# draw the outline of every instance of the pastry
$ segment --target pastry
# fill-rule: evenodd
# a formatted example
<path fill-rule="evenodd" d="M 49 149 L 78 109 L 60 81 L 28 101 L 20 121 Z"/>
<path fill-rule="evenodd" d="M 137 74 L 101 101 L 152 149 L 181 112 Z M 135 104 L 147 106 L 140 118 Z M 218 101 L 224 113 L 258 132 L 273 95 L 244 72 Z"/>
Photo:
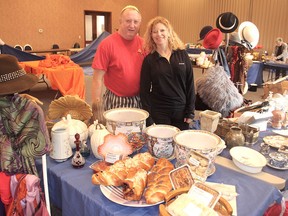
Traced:
<path fill-rule="evenodd" d="M 132 168 L 128 170 L 128 173 L 126 178 L 123 183 L 123 198 L 127 200 L 132 200 L 137 201 L 141 199 L 143 192 L 146 186 L 147 180 L 147 171 L 141 168 Z"/>
<path fill-rule="evenodd" d="M 147 189 L 144 194 L 145 199 L 147 204 L 154 204 L 164 200 L 165 195 L 172 189 L 172 185 L 169 176 L 169 172 L 174 169 L 174 167 L 172 163 L 168 160 L 164 158 L 160 158 L 151 170 L 149 174 L 148 173 L 147 184 Z"/>
<path fill-rule="evenodd" d="M 128 157 L 122 160 L 117 161 L 106 169 L 104 171 L 98 172 L 92 175 L 92 183 L 95 184 L 100 184 L 106 186 L 119 186 L 123 185 L 125 179 L 126 179 L 128 172 L 129 169 L 134 168 L 141 168 L 145 170 L 145 171 L 149 171 L 151 169 L 155 162 L 155 160 L 150 153 L 141 153 L 136 155 L 132 158 Z"/>

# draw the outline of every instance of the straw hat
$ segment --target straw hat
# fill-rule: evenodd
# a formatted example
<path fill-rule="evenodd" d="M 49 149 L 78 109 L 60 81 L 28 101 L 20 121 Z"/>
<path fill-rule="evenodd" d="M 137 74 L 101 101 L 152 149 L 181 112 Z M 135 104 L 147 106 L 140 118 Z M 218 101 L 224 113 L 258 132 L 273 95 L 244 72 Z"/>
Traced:
<path fill-rule="evenodd" d="M 238 26 L 239 22 L 237 16 L 230 12 L 226 12 L 219 15 L 216 20 L 216 25 L 218 29 L 220 29 L 221 32 L 226 33 L 230 33 L 236 30 Z"/>
<path fill-rule="evenodd" d="M 11 55 L 1 54 L 0 55 L 0 95 L 6 95 L 15 93 L 22 92 L 29 89 L 33 86 L 38 82 L 38 77 L 32 74 L 27 74 L 23 68 L 18 64 L 18 61 L 16 57 Z"/>
<path fill-rule="evenodd" d="M 199 38 L 198 41 L 203 40 L 206 35 L 209 31 L 213 29 L 213 27 L 211 26 L 204 26 L 201 30 L 199 34 Z"/>
<path fill-rule="evenodd" d="M 203 44 L 204 48 L 209 49 L 217 49 L 220 45 L 223 39 L 223 37 L 222 33 L 219 29 L 215 28 L 213 29 L 207 33 L 203 41 Z"/>
<path fill-rule="evenodd" d="M 254 48 L 258 43 L 259 39 L 259 31 L 255 24 L 249 21 L 246 21 L 241 23 L 238 29 L 238 34 L 241 41 L 241 44 L 245 46 L 246 48 L 250 50 Z"/>

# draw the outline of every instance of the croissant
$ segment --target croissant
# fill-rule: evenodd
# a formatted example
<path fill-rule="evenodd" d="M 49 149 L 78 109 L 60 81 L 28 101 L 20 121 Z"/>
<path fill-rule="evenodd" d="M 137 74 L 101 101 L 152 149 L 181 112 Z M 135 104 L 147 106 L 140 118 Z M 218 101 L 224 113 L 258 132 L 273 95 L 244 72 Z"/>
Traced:
<path fill-rule="evenodd" d="M 134 168 L 141 168 L 147 171 L 149 171 L 153 166 L 155 162 L 155 160 L 152 156 L 151 154 L 146 152 L 147 153 L 141 153 L 136 155 L 132 158 L 128 157 L 122 160 L 117 161 L 106 169 L 100 172 L 96 172 L 96 173 L 92 175 L 92 183 L 95 184 L 100 184 L 106 186 L 119 186 L 123 184 L 123 182 L 127 176 L 128 172 L 129 169 Z"/>
<path fill-rule="evenodd" d="M 145 192 L 144 196 L 147 204 L 154 204 L 164 200 L 166 194 L 172 189 L 172 185 L 170 181 L 169 174 L 170 171 L 174 169 L 174 167 L 172 163 L 168 160 L 164 158 L 160 158 L 157 162 L 148 175 L 147 180 L 147 189 Z"/>
<path fill-rule="evenodd" d="M 146 152 L 144 153 L 137 154 L 132 158 L 126 158 L 122 161 L 125 163 L 125 167 L 128 169 L 133 168 L 135 167 L 145 169 L 143 170 L 149 171 L 153 166 L 155 162 L 155 160 L 153 156 L 150 153 Z"/>
<path fill-rule="evenodd" d="M 110 166 L 106 169 L 102 171 L 96 173 L 92 175 L 92 183 L 95 184 L 100 184 L 106 186 L 112 185 L 113 186 L 119 186 L 123 184 L 123 182 L 127 175 L 127 170 L 125 169 L 125 165 L 123 161 L 119 160 L 112 165 Z"/>
<path fill-rule="evenodd" d="M 128 170 L 128 174 L 125 180 L 124 179 L 123 190 L 123 198 L 127 200 L 133 200 L 137 201 L 141 199 L 143 192 L 146 186 L 147 180 L 147 171 L 141 168 L 132 168 Z"/>

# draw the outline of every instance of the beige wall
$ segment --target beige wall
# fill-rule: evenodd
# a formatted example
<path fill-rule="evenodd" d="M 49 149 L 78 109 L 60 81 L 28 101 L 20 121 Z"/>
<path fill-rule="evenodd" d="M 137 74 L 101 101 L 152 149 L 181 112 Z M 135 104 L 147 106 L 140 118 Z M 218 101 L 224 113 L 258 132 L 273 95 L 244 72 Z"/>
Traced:
<path fill-rule="evenodd" d="M 31 44 L 34 49 L 49 49 L 55 43 L 59 44 L 60 48 L 70 48 L 75 42 L 79 42 L 83 47 L 84 41 L 84 10 L 103 11 L 112 12 L 112 30 L 114 31 L 118 26 L 119 13 L 123 7 L 129 4 L 137 6 L 143 15 L 143 24 L 140 30 L 140 33 L 144 32 L 146 27 L 146 23 L 152 18 L 157 15 L 158 9 L 158 0 L 147 0 L 143 1 L 135 0 L 54 0 L 16 0 L 10 1 L 0 0 L 0 6 L 1 10 L 0 17 L 0 38 L 7 44 L 13 46 L 18 43 L 23 46 L 27 43 Z M 43 33 L 39 33 L 38 29 L 43 29 Z"/>
<path fill-rule="evenodd" d="M 9 45 L 30 43 L 34 49 L 45 49 L 50 48 L 53 43 L 57 43 L 63 48 L 71 47 L 75 42 L 79 42 L 82 46 L 84 43 L 84 10 L 107 11 L 112 12 L 112 29 L 115 30 L 118 26 L 118 16 L 119 12 L 124 6 L 129 4 L 136 5 L 141 11 L 143 15 L 143 23 L 140 32 L 143 36 L 148 21 L 155 16 L 159 14 L 168 18 L 181 38 L 185 43 L 189 42 L 194 43 L 197 41 L 201 28 L 206 25 L 211 25 L 215 27 L 216 18 L 220 13 L 230 11 L 237 15 L 240 23 L 244 21 L 252 21 L 258 27 L 260 34 L 260 39 L 259 44 L 263 45 L 263 49 L 269 51 L 270 54 L 273 49 L 275 38 L 281 36 L 288 42 L 288 1 L 286 0 L 141 0 L 52 0 L 18 0 L 8 1 L 0 0 L 0 6 L 1 10 L 0 17 L 0 38 Z M 40 27 L 44 30 L 42 34 L 38 32 Z"/>
<path fill-rule="evenodd" d="M 238 18 L 240 23 L 244 21 L 251 21 L 258 27 L 260 35 L 259 44 L 263 45 L 263 50 L 267 50 L 270 54 L 274 47 L 276 37 L 281 36 L 288 43 L 288 0 L 159 0 L 159 15 L 166 17 L 171 21 L 175 29 L 181 38 L 185 43 L 190 42 L 195 44 L 199 37 L 199 33 L 202 27 L 206 25 L 211 25 L 216 28 L 216 20 L 219 14 L 226 12 L 233 12 Z"/>

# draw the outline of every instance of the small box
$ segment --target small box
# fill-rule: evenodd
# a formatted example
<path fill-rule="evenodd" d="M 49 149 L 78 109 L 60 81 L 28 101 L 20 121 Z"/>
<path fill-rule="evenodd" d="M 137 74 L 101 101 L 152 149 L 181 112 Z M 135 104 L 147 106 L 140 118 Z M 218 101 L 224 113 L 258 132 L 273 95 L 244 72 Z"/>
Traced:
<path fill-rule="evenodd" d="M 194 180 L 189 166 L 186 164 L 185 164 L 181 166 L 171 171 L 170 170 L 169 177 L 174 190 L 178 189 L 179 188 L 190 187 L 194 184 Z"/>
<path fill-rule="evenodd" d="M 269 96 L 269 93 L 270 91 L 274 93 L 274 94 L 277 93 L 283 94 L 285 91 L 286 89 L 288 92 L 288 81 L 285 80 L 288 79 L 288 76 L 287 76 L 272 82 L 270 82 L 264 83 L 263 91 L 264 89 L 264 95 L 261 97 L 265 99 Z"/>
<path fill-rule="evenodd" d="M 202 182 L 205 182 L 207 178 L 210 166 L 210 162 L 209 158 L 195 151 L 191 151 L 189 161 L 188 159 L 188 164 L 192 172 L 192 175 L 194 179 Z"/>

